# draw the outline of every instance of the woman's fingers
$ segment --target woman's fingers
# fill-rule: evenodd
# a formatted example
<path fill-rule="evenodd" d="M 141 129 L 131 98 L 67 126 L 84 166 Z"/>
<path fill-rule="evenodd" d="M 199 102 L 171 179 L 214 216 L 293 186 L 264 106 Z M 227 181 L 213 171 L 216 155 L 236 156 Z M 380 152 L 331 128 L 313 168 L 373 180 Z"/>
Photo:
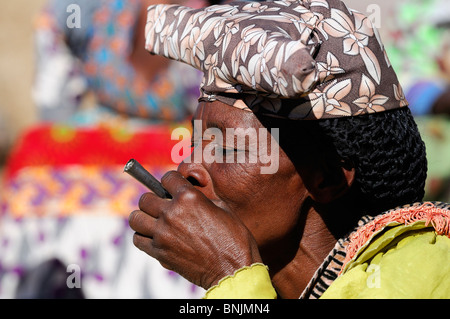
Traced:
<path fill-rule="evenodd" d="M 195 187 L 187 180 L 182 175 L 182 174 L 176 171 L 170 171 L 164 175 L 161 180 L 161 182 L 164 188 L 171 194 L 173 198 L 176 198 L 178 194 L 183 193 L 190 190 L 195 190 Z"/>
<path fill-rule="evenodd" d="M 162 185 L 172 196 L 171 200 L 163 199 L 152 193 L 147 193 L 142 196 L 139 202 L 139 210 L 132 212 L 129 219 L 130 226 L 136 232 L 133 237 L 133 242 L 135 246 L 160 262 L 162 266 L 175 271 L 192 282 L 206 289 L 216 283 L 225 276 L 244 266 L 260 261 L 259 253 L 255 240 L 238 218 L 217 206 L 177 171 L 167 172 L 161 180 Z"/>
<path fill-rule="evenodd" d="M 160 198 L 160 197 L 153 193 L 147 192 L 149 193 L 145 193 L 140 197 L 139 202 L 139 209 L 145 213 L 155 218 L 159 217 L 167 202 L 167 200 L 165 199 Z"/>
<path fill-rule="evenodd" d="M 153 239 L 142 235 L 142 234 L 136 232 L 133 236 L 133 243 L 136 247 L 150 256 L 156 258 L 156 257 L 153 250 Z"/>
<path fill-rule="evenodd" d="M 147 237 L 152 238 L 154 234 L 157 220 L 152 216 L 140 210 L 136 210 L 131 213 L 129 217 L 129 224 L 132 229 L 143 236 Z"/>

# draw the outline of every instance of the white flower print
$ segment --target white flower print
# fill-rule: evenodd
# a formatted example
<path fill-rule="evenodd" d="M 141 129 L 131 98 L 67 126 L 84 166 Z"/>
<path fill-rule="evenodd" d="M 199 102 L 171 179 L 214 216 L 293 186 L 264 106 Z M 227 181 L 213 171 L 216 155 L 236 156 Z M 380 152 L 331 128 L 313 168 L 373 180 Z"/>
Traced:
<path fill-rule="evenodd" d="M 211 54 L 207 56 L 205 60 L 203 65 L 205 70 L 208 75 L 207 76 L 207 82 L 204 83 L 209 86 L 213 81 L 214 79 L 214 72 L 217 66 L 218 58 L 217 60 L 218 54 L 218 52 L 213 53 L 215 54 Z"/>
<path fill-rule="evenodd" d="M 262 3 L 256 2 L 250 2 L 242 8 L 243 11 L 255 13 L 261 13 L 267 11 L 278 11 L 281 9 L 279 8 L 273 8 L 275 7 L 270 8 L 269 6 L 261 4 Z"/>
<path fill-rule="evenodd" d="M 239 24 L 238 24 L 233 21 L 225 23 L 225 24 L 222 31 L 217 39 L 214 44 L 218 48 L 221 44 L 222 46 L 222 58 L 223 58 L 231 40 L 234 34 L 236 34 L 239 30 Z"/>
<path fill-rule="evenodd" d="M 378 84 L 380 84 L 381 76 L 381 68 L 377 58 L 371 49 L 368 46 L 369 38 L 375 35 L 369 19 L 361 13 L 354 11 L 352 16 L 354 17 L 355 22 L 345 13 L 337 9 L 331 9 L 331 18 L 323 20 L 323 25 L 322 29 L 330 36 L 343 38 L 343 53 L 349 55 L 360 55 L 363 60 L 368 72 Z"/>
<path fill-rule="evenodd" d="M 318 6 L 323 7 L 328 9 L 329 7 L 329 5 L 327 1 L 325 0 L 303 0 L 303 3 L 309 3 L 311 7 Z"/>
<path fill-rule="evenodd" d="M 205 9 L 206 12 L 215 14 L 220 13 L 222 13 L 222 16 L 234 16 L 237 12 L 238 14 L 239 10 L 237 6 L 233 6 L 225 4 L 223 5 L 217 5 L 209 7 Z"/>
<path fill-rule="evenodd" d="M 348 103 L 341 101 L 348 95 L 352 88 L 351 78 L 346 80 L 340 82 L 334 80 L 321 91 L 316 89 L 309 95 L 311 106 L 314 116 L 318 119 L 323 118 L 325 114 L 336 116 L 347 116 L 351 115 L 351 109 Z M 294 119 L 296 114 L 299 116 L 305 116 L 305 105 L 300 105 L 291 112 L 290 117 Z"/>
<path fill-rule="evenodd" d="M 201 88 L 203 96 L 220 97 L 228 103 L 235 103 L 239 108 L 264 109 L 293 119 L 310 118 L 330 118 L 370 113 L 407 105 L 403 91 L 395 77 L 378 33 L 364 14 L 348 9 L 329 0 L 285 0 L 264 3 L 252 2 L 235 3 L 230 5 L 218 5 L 196 10 L 181 6 L 159 5 L 149 7 L 149 21 L 146 27 L 147 49 L 154 53 L 187 63 L 203 72 L 204 76 Z M 304 103 L 293 108 L 292 103 L 286 99 L 298 99 Z M 242 95 L 254 97 L 247 101 Z M 235 96 L 224 93 L 240 94 Z"/>
<path fill-rule="evenodd" d="M 380 112 L 385 110 L 384 104 L 390 99 L 384 95 L 376 94 L 375 90 L 375 86 L 373 82 L 364 74 L 362 76 L 359 92 L 360 97 L 352 102 L 360 108 L 355 115 L 366 113 L 371 113 Z"/>
<path fill-rule="evenodd" d="M 234 50 L 232 54 L 231 61 L 234 61 L 238 62 L 239 57 L 245 63 L 247 60 L 248 54 L 252 46 L 257 45 L 257 52 L 262 52 L 266 43 L 268 32 L 262 28 L 257 27 L 253 24 L 244 28 L 241 33 L 241 40 Z"/>
<path fill-rule="evenodd" d="M 159 42 L 157 38 L 159 34 L 164 26 L 166 19 L 166 6 L 160 6 L 155 8 L 155 10 L 150 11 L 148 15 L 145 29 L 146 39 L 146 46 L 145 44 L 146 49 L 151 51 L 154 50 L 154 46 Z M 154 51 L 157 53 L 159 51 Z"/>
<path fill-rule="evenodd" d="M 243 66 L 244 65 L 239 66 L 239 70 L 241 74 L 246 85 L 255 89 L 262 89 L 259 85 L 261 82 L 261 77 L 271 86 L 273 85 L 269 67 L 267 63 L 272 57 L 276 49 L 277 41 L 271 40 L 267 42 L 266 46 L 262 48 L 260 52 L 254 54 L 247 64 L 247 67 Z M 235 63 L 237 64 L 233 64 L 235 68 L 238 68 L 239 63 Z"/>
<path fill-rule="evenodd" d="M 284 12 L 282 12 L 281 11 L 280 16 L 283 16 L 286 21 L 287 22 L 291 23 L 295 26 L 299 33 L 299 34 L 303 34 L 304 31 L 307 27 L 305 21 L 302 17 L 302 15 L 298 16 L 296 16 L 296 15 Z"/>
<path fill-rule="evenodd" d="M 181 41 L 180 49 L 182 54 L 181 57 L 183 61 L 187 61 L 187 63 L 196 67 L 197 68 L 201 68 L 201 63 L 205 58 L 204 42 L 201 39 L 200 27 L 193 27 L 190 34 L 183 39 Z"/>
<path fill-rule="evenodd" d="M 345 73 L 345 70 L 341 68 L 338 60 L 335 55 L 334 56 L 331 52 L 327 52 L 327 62 L 318 62 L 317 65 L 318 71 L 319 73 L 318 78 L 321 84 L 322 83 L 328 81 L 334 78 L 334 75 L 337 74 Z"/>
<path fill-rule="evenodd" d="M 396 85 L 397 84 L 393 84 L 394 92 L 395 99 L 400 102 L 400 107 L 408 106 L 408 101 L 407 101 L 402 88 L 400 84 Z"/>

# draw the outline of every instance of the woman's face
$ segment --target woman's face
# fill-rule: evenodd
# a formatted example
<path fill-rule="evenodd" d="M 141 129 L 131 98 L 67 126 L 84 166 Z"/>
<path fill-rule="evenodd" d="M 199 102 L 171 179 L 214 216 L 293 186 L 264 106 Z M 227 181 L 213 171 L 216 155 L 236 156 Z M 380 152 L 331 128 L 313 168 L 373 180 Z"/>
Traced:
<path fill-rule="evenodd" d="M 245 132 L 259 132 L 266 129 L 252 112 L 248 112 L 229 106 L 218 101 L 212 102 L 201 102 L 198 107 L 193 119 L 197 127 L 201 127 L 200 132 L 195 132 L 193 137 L 195 146 L 193 154 L 186 160 L 179 165 L 178 171 L 219 207 L 238 216 L 254 236 L 260 248 L 282 240 L 293 232 L 298 222 L 300 208 L 303 202 L 308 195 L 301 178 L 293 164 L 282 149 L 278 147 L 278 169 L 268 174 L 261 174 L 261 168 L 270 165 L 258 156 L 256 161 L 250 159 L 255 149 L 261 154 L 267 151 L 257 147 L 266 142 L 269 151 L 279 144 L 271 145 L 276 142 L 271 138 L 270 129 L 264 141 L 257 136 L 257 140 L 250 138 L 245 139 L 245 149 L 237 143 Z M 226 128 L 235 128 L 234 139 L 226 138 Z M 212 129 L 220 130 L 222 138 L 208 134 Z M 195 160 L 195 151 L 202 151 L 202 160 Z M 245 162 L 237 160 L 238 154 L 245 154 Z M 215 161 L 205 160 L 208 154 L 213 154 Z"/>

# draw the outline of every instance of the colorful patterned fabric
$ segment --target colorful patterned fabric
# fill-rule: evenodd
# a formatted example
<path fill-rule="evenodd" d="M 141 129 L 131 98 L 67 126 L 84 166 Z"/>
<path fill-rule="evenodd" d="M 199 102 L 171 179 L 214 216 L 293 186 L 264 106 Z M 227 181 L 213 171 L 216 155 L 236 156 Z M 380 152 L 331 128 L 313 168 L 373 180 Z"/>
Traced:
<path fill-rule="evenodd" d="M 168 120 L 182 120 L 194 110 L 199 94 L 198 85 L 201 80 L 201 74 L 197 71 L 178 64 L 173 64 L 159 72 L 154 78 L 148 79 L 138 76 L 129 59 L 134 47 L 136 28 L 140 10 L 144 10 L 142 0 L 104 0 L 92 2 L 84 0 L 64 1 L 52 1 L 39 18 L 37 25 L 38 71 L 34 94 L 39 105 L 50 114 L 51 109 L 70 109 L 66 104 L 68 98 L 72 99 L 71 103 L 78 107 L 82 95 L 88 90 L 92 90 L 100 104 L 121 113 L 155 121 Z M 67 23 L 67 6 L 75 4 L 80 7 L 81 19 L 81 28 L 68 28 Z M 58 80 L 48 77 L 49 72 Z M 52 96 L 60 94 L 59 100 Z"/>
<path fill-rule="evenodd" d="M 113 215 L 126 216 L 137 207 L 139 197 L 146 189 L 123 172 L 123 167 L 130 158 L 135 158 L 142 162 L 155 176 L 160 177 L 167 171 L 176 168 L 170 157 L 171 149 L 174 144 L 171 140 L 171 128 L 167 126 L 156 126 L 138 130 L 131 130 L 124 127 L 116 127 L 108 126 L 92 128 L 76 128 L 69 126 L 44 124 L 29 131 L 19 140 L 10 154 L 5 171 L 4 209 L 14 217 L 41 216 L 66 216 L 78 211 L 101 211 Z"/>
<path fill-rule="evenodd" d="M 124 165 L 132 156 L 137 159 L 159 179 L 166 171 L 177 168 L 171 159 L 171 147 L 178 141 L 171 141 L 172 126 L 153 126 L 132 130 L 125 126 L 114 125 L 85 128 L 76 128 L 69 126 L 43 124 L 28 131 L 18 140 L 8 158 L 5 168 L 5 175 L 0 196 L 0 244 L 0 298 L 14 298 L 20 283 L 36 267 L 56 258 L 65 266 L 74 265 L 81 270 L 81 289 L 86 298 L 198 298 L 202 296 L 203 290 L 174 273 L 163 268 L 159 263 L 134 247 L 132 238 L 133 232 L 128 223 L 128 216 L 131 211 L 138 209 L 139 198 L 147 189 L 123 171 Z M 72 273 L 68 271 L 60 285 L 66 287 L 66 278 Z M 39 286 L 35 286 L 35 294 L 39 293 Z"/>
<path fill-rule="evenodd" d="M 108 6 L 104 5 L 96 14 L 93 21 L 94 29 L 93 36 L 86 59 L 85 70 L 90 84 L 98 94 L 100 101 L 104 104 L 112 107 L 118 111 L 141 117 L 168 120 L 183 120 L 192 106 L 186 104 L 192 101 L 192 93 L 196 99 L 199 93 L 198 88 L 199 79 L 184 84 L 182 73 L 177 73 L 170 69 L 161 71 L 155 78 L 149 80 L 137 77 L 136 73 L 127 60 L 132 48 L 134 30 L 139 10 L 143 9 L 140 0 L 117 1 Z M 185 95 L 191 93 L 191 97 Z"/>
<path fill-rule="evenodd" d="M 172 129 L 179 126 L 161 125 L 154 125 L 136 129 L 132 129 L 127 126 L 116 126 L 110 125 L 81 128 L 76 128 L 72 126 L 55 124 L 43 124 L 34 127 L 28 131 L 17 141 L 10 154 L 5 170 L 6 178 L 11 179 L 20 170 L 26 167 L 43 167 L 47 166 L 58 167 L 72 165 L 95 166 L 105 168 L 118 165 L 123 167 L 130 158 L 135 158 L 145 165 L 153 167 L 160 172 L 165 172 L 166 167 L 175 165 L 171 158 L 171 150 L 177 141 L 171 141 Z"/>
<path fill-rule="evenodd" d="M 197 10 L 177 5 L 156 5 L 149 8 L 146 36 L 146 47 L 150 52 L 184 62 L 204 72 L 202 87 L 202 100 L 217 100 L 244 109 L 294 119 L 316 119 L 349 116 L 383 111 L 408 105 L 394 71 L 389 61 L 377 31 L 367 17 L 358 12 L 349 9 L 339 0 L 319 0 L 287 1 L 235 3 L 219 5 Z"/>
<path fill-rule="evenodd" d="M 44 215 L 59 216 L 72 215 L 74 211 L 101 211 L 105 214 L 126 216 L 136 208 L 140 195 L 148 190 L 122 171 L 129 158 L 136 158 L 157 177 L 161 177 L 167 170 L 176 169 L 176 165 L 171 158 L 171 151 L 176 141 L 171 140 L 172 127 L 168 125 L 155 125 L 137 129 L 131 129 L 126 126 L 117 126 L 109 125 L 81 128 L 57 124 L 43 124 L 31 128 L 18 140 L 9 154 L 4 173 L 3 210 L 15 217 L 40 216 Z"/>
<path fill-rule="evenodd" d="M 79 269 L 80 286 L 71 289 L 79 289 L 87 299 L 108 298 L 150 298 L 154 299 L 167 298 L 199 298 L 204 294 L 204 290 L 192 284 L 177 274 L 162 267 L 159 262 L 140 251 L 133 244 L 133 233 L 128 224 L 128 217 L 108 215 L 102 210 L 98 211 L 90 210 L 73 210 L 70 215 L 60 216 L 34 216 L 28 215 L 21 218 L 16 218 L 10 215 L 2 215 L 0 227 L 0 298 L 15 298 L 19 285 L 26 275 L 41 264 L 57 258 L 65 265 L 65 276 L 58 277 L 60 285 L 67 288 L 66 281 L 75 269 Z M 39 294 L 39 288 L 50 289 L 48 285 L 34 287 L 35 295 Z"/>

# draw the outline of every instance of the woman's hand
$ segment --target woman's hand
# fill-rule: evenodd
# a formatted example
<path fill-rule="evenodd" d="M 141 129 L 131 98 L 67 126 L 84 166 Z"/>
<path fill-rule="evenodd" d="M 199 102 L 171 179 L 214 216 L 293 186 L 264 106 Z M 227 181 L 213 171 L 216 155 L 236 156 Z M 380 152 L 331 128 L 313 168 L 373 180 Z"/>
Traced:
<path fill-rule="evenodd" d="M 217 206 L 183 177 L 179 172 L 171 171 L 164 176 L 161 181 L 163 186 L 172 196 L 172 200 L 162 199 L 152 193 L 145 193 L 139 200 L 139 210 L 130 213 L 129 222 L 132 229 L 136 231 L 133 238 L 135 246 L 158 260 L 165 268 L 175 271 L 193 283 L 206 289 L 216 284 L 222 278 L 245 266 L 262 261 L 254 238 L 237 216 Z"/>

